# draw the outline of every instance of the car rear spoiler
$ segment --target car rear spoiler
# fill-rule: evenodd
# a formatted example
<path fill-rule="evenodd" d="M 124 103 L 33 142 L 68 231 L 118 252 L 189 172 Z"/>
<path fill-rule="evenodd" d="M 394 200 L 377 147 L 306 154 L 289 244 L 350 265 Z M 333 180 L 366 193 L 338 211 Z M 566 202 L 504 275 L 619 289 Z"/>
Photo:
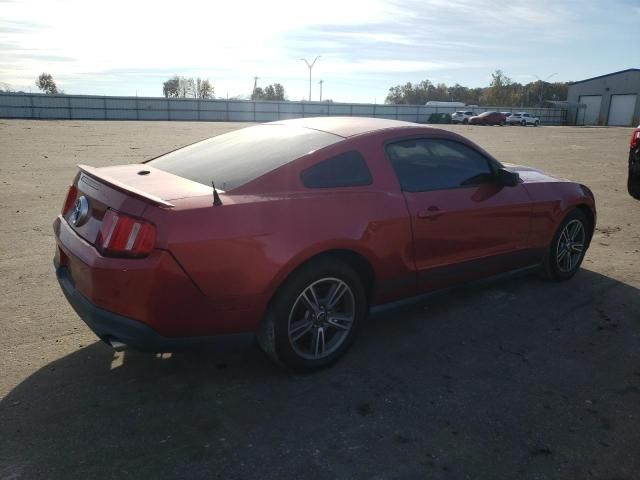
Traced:
<path fill-rule="evenodd" d="M 174 204 L 166 201 L 154 195 L 145 192 L 106 175 L 97 168 L 85 165 L 79 164 L 77 165 L 79 170 L 84 173 L 105 184 L 150 202 L 158 206 L 170 208 L 174 207 Z"/>

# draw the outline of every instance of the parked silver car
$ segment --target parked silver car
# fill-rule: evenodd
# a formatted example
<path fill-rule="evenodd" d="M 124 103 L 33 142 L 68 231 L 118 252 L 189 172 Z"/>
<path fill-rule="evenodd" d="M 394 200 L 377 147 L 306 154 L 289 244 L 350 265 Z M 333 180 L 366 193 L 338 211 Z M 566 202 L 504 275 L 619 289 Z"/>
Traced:
<path fill-rule="evenodd" d="M 507 125 L 519 125 L 523 126 L 532 125 L 536 127 L 540 124 L 539 118 L 529 113 L 525 112 L 517 112 L 510 115 L 507 119 Z"/>
<path fill-rule="evenodd" d="M 474 112 L 470 110 L 461 110 L 453 113 L 451 118 L 451 122 L 455 124 L 468 124 L 469 118 L 474 115 Z"/>

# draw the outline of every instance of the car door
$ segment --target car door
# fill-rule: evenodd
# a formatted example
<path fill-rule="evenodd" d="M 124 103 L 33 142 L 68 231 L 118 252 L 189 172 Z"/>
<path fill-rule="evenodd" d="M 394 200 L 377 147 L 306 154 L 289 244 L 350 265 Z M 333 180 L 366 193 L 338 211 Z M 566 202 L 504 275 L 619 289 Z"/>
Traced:
<path fill-rule="evenodd" d="M 411 219 L 413 235 L 413 251 L 419 289 L 425 291 L 479 278 L 523 266 L 532 260 L 526 248 L 530 228 L 532 203 L 530 197 L 521 183 L 508 187 L 499 185 L 496 181 L 499 163 L 471 147 L 455 140 L 439 138 L 420 138 L 397 141 L 386 145 L 387 156 L 392 165 L 401 186 Z"/>

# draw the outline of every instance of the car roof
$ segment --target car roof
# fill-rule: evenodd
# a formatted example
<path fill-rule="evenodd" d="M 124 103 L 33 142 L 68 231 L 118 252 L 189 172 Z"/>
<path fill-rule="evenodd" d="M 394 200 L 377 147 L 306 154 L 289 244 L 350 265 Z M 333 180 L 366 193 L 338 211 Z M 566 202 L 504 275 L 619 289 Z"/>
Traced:
<path fill-rule="evenodd" d="M 305 128 L 326 132 L 346 138 L 385 129 L 408 127 L 418 127 L 429 128 L 416 123 L 381 118 L 359 117 L 310 117 L 272 122 L 268 124 L 277 125 L 287 125 Z"/>

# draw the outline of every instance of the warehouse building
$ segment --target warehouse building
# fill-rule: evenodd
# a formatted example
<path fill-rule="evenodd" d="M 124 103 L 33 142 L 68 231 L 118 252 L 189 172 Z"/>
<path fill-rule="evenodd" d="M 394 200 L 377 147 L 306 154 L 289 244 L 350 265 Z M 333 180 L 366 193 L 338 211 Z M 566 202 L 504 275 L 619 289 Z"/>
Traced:
<path fill-rule="evenodd" d="M 598 125 L 627 126 L 638 125 L 640 121 L 640 69 L 633 68 L 576 82 L 569 85 L 567 100 L 568 104 L 577 106 L 579 108 L 570 108 L 568 114 L 568 122 L 578 125 Z"/>

